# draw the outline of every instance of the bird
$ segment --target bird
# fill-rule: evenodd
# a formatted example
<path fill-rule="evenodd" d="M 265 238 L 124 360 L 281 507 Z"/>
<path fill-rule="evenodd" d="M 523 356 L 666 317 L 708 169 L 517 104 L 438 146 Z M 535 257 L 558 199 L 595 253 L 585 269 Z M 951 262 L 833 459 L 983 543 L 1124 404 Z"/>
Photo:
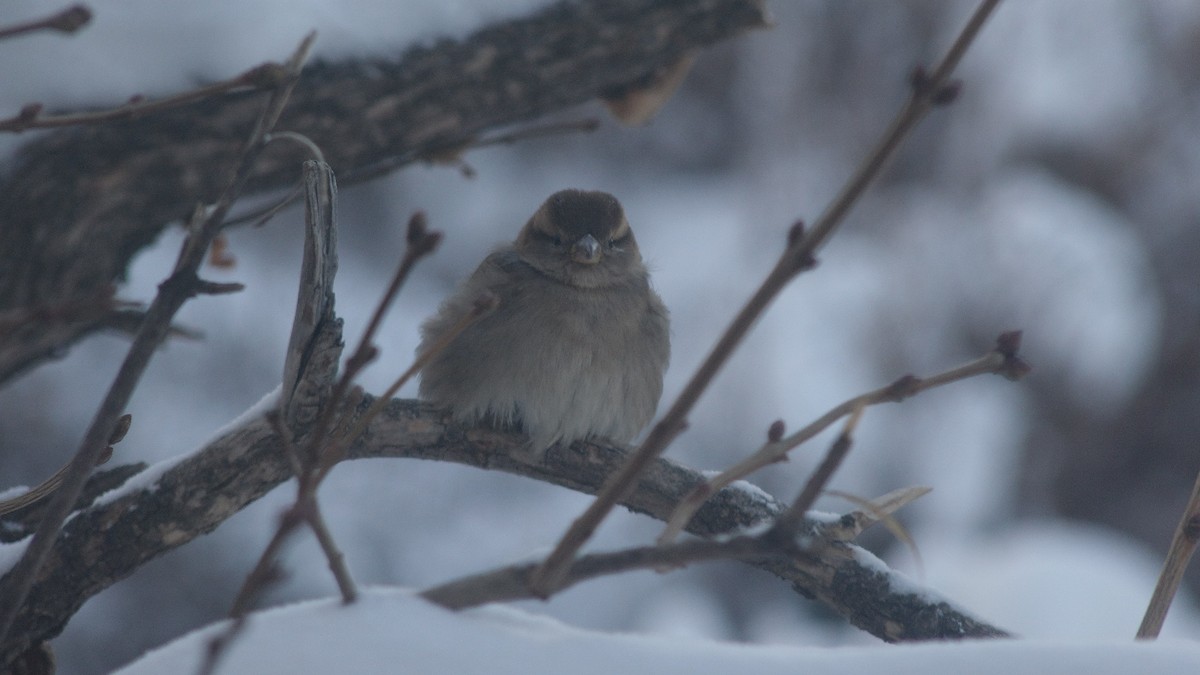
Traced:
<path fill-rule="evenodd" d="M 552 194 L 532 215 L 513 242 L 497 247 L 420 328 L 419 356 L 440 343 L 475 309 L 481 296 L 493 295 L 498 303 L 433 354 L 421 371 L 419 398 L 451 409 L 454 419 L 472 425 L 483 423 L 500 429 L 522 429 L 530 438 L 526 449 L 539 458 L 554 444 L 601 438 L 624 444 L 630 442 L 654 418 L 670 356 L 669 312 L 653 287 L 620 201 L 606 192 L 565 189 Z"/>

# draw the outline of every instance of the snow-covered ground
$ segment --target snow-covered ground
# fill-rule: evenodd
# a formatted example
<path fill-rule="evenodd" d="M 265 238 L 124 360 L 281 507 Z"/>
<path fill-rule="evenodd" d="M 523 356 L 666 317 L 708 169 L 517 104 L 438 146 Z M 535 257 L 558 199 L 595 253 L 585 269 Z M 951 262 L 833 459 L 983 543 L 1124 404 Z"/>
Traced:
<path fill-rule="evenodd" d="M 525 675 L 531 673 L 570 673 L 574 675 L 695 675 L 820 673 L 824 675 L 927 675 L 934 673 L 1077 675 L 1179 674 L 1193 672 L 1200 663 L 1200 643 L 1193 641 L 1161 641 L 1154 644 L 1092 640 L 1055 641 L 1033 640 L 974 641 L 915 645 L 835 648 L 747 645 L 692 638 L 603 633 L 581 630 L 551 619 L 496 605 L 456 614 L 431 605 L 402 589 L 369 588 L 358 603 L 346 607 L 336 600 L 318 600 L 278 608 L 254 617 L 225 653 L 217 671 L 225 675 L 255 675 L 346 672 L 375 673 Z M 210 639 L 228 629 L 225 622 L 199 630 L 117 671 L 117 675 L 153 675 L 195 672 L 205 656 Z"/>

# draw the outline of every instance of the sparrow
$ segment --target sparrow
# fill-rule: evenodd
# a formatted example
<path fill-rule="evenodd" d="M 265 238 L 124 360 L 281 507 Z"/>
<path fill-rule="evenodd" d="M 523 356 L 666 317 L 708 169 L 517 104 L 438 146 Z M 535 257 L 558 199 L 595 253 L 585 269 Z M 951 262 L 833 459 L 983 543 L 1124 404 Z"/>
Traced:
<path fill-rule="evenodd" d="M 552 194 L 529 219 L 514 242 L 496 248 L 422 326 L 418 356 L 437 343 L 489 292 L 499 299 L 495 309 L 468 326 L 422 368 L 419 397 L 452 410 L 455 419 L 470 424 L 483 423 L 502 428 L 520 428 L 530 436 L 530 450 L 544 453 L 552 444 L 601 437 L 620 443 L 630 442 L 654 416 L 669 358 L 669 312 L 651 285 L 633 233 L 617 198 L 604 192 L 569 189 Z"/>

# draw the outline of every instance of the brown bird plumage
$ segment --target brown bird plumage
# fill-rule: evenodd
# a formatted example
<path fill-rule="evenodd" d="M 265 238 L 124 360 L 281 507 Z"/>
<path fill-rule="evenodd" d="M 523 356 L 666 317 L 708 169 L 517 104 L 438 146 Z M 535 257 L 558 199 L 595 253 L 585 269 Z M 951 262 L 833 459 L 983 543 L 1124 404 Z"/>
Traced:
<path fill-rule="evenodd" d="M 541 451 L 554 443 L 601 436 L 620 442 L 630 441 L 654 416 L 669 355 L 668 310 L 652 289 L 633 234 L 618 201 L 607 193 L 564 189 L 548 198 L 526 224 L 515 241 L 494 251 L 421 328 L 420 354 L 468 313 L 480 295 L 488 290 L 500 298 L 497 308 L 466 329 L 422 370 L 420 398 L 451 407 L 457 419 L 470 423 L 485 421 L 498 426 L 519 426 L 530 436 L 533 449 Z"/>

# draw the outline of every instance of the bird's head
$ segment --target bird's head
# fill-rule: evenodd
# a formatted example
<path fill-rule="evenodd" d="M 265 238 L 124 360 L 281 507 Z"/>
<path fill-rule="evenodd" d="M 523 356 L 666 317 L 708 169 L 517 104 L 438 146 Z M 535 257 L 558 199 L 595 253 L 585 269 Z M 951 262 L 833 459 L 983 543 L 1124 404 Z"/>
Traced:
<path fill-rule="evenodd" d="M 567 284 L 584 288 L 612 286 L 643 278 L 645 272 L 634 236 L 618 200 L 606 192 L 567 189 L 552 194 L 532 216 L 519 235 L 515 245 L 518 253 L 524 261 L 548 276 Z"/>

